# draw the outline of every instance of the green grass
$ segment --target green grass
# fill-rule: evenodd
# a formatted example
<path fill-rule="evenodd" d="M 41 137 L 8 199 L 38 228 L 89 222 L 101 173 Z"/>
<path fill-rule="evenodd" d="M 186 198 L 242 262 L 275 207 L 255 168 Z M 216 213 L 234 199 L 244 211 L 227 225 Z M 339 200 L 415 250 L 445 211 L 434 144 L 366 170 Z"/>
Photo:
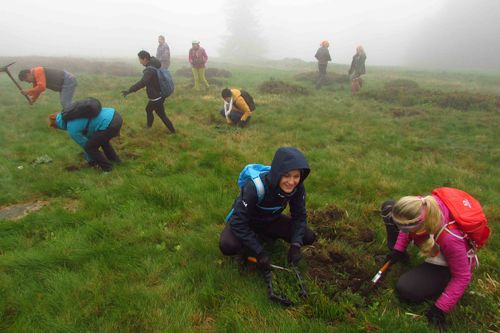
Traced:
<path fill-rule="evenodd" d="M 498 269 L 499 239 L 495 231 L 500 217 L 500 164 L 499 109 L 461 111 L 425 103 L 413 109 L 368 98 L 351 97 L 348 87 L 330 86 L 316 93 L 308 83 L 294 80 L 297 70 L 275 69 L 267 67 L 227 65 L 233 74 L 226 85 L 244 88 L 253 94 L 258 107 L 249 127 L 242 129 L 226 127 L 219 114 L 221 87 L 214 87 L 204 95 L 185 89 L 189 79 L 177 79 L 177 91 L 166 103 L 167 112 L 179 133 L 172 137 L 157 118 L 151 130 L 145 130 L 145 93 L 141 91 L 124 99 L 118 94 L 138 78 L 80 74 L 76 98 L 94 96 L 118 110 L 125 119 L 121 137 L 113 141 L 124 162 L 108 175 L 89 169 L 69 173 L 64 168 L 81 162 L 80 148 L 63 132 L 47 128 L 47 115 L 60 110 L 57 93 L 46 91 L 35 106 L 29 106 L 5 75 L 0 75 L 0 181 L 0 206 L 42 199 L 51 203 L 18 221 L 0 221 L 0 331 L 13 332 L 316 332 L 332 331 L 345 332 L 429 332 L 425 319 L 413 319 L 407 312 L 422 315 L 430 304 L 412 305 L 400 303 L 392 290 L 398 275 L 409 267 L 394 267 L 380 287 L 366 298 L 348 290 L 333 292 L 336 288 L 305 278 L 312 295 L 303 303 L 288 310 L 269 302 L 262 279 L 255 271 L 239 271 L 237 264 L 219 254 L 218 241 L 225 217 L 238 191 L 235 178 L 246 163 L 270 163 L 276 148 L 286 145 L 299 147 L 308 157 L 312 171 L 306 183 L 309 209 L 320 210 L 331 203 L 348 212 L 340 222 L 357 230 L 366 228 L 375 231 L 375 240 L 359 246 L 348 239 L 320 239 L 318 246 L 334 246 L 350 256 L 353 262 L 368 263 L 366 269 L 375 273 L 376 265 L 368 256 L 386 251 L 384 229 L 376 211 L 383 200 L 409 194 L 429 193 L 433 188 L 445 185 L 465 189 L 480 200 L 494 230 L 488 246 L 479 253 L 481 264 L 463 298 L 448 318 L 451 332 L 498 331 Z M 379 92 L 390 79 L 411 79 L 427 89 L 447 92 L 468 91 L 491 95 L 500 90 L 500 76 L 477 73 L 437 73 L 378 68 L 366 75 L 364 91 Z M 272 78 L 302 85 L 314 92 L 308 96 L 257 94 L 257 85 Z M 279 242 L 272 247 L 276 264 L 284 264 L 286 246 Z M 53 163 L 34 165 L 30 162 L 45 153 L 53 159 Z M 333 66 L 328 69 L 344 74 L 346 66 Z M 301 268 L 307 278 L 308 266 L 306 260 Z M 299 70 L 315 70 L 313 65 Z"/>

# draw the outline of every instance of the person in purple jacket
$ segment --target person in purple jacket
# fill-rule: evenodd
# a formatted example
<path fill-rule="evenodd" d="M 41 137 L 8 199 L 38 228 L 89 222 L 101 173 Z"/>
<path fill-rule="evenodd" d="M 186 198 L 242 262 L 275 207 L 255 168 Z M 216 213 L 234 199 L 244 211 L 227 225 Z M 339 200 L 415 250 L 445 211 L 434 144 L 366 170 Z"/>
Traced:
<path fill-rule="evenodd" d="M 411 241 L 418 246 L 422 254 L 426 257 L 425 262 L 405 273 L 398 280 L 396 290 L 401 299 L 415 303 L 437 298 L 432 307 L 427 311 L 426 316 L 429 322 L 441 328 L 445 328 L 445 315 L 450 312 L 461 297 L 471 280 L 472 270 L 475 265 L 475 254 L 471 251 L 469 243 L 464 239 L 465 234 L 457 228 L 451 229 L 445 227 L 453 218 L 447 206 L 436 196 L 429 195 L 424 197 L 418 196 L 404 196 L 396 202 L 391 200 L 384 202 L 381 208 L 381 212 L 386 228 L 390 253 L 387 258 L 394 264 L 399 261 L 408 259 L 406 248 Z"/>

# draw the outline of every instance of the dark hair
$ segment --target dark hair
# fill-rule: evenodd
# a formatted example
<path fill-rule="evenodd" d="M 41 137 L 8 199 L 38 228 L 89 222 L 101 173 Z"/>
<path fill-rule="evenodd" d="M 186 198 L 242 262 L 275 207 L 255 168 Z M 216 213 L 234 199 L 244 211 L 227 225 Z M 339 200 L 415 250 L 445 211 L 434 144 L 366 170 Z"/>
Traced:
<path fill-rule="evenodd" d="M 230 89 L 228 88 L 224 88 L 221 92 L 222 99 L 223 98 L 231 97 L 232 95 L 232 93 Z"/>
<path fill-rule="evenodd" d="M 150 53 L 144 50 L 142 50 L 138 53 L 138 57 L 142 59 L 150 60 L 151 58 L 151 57 Z"/>
<path fill-rule="evenodd" d="M 28 69 L 24 69 L 20 71 L 18 76 L 19 80 L 23 81 L 28 74 L 28 73 L 32 72 Z"/>

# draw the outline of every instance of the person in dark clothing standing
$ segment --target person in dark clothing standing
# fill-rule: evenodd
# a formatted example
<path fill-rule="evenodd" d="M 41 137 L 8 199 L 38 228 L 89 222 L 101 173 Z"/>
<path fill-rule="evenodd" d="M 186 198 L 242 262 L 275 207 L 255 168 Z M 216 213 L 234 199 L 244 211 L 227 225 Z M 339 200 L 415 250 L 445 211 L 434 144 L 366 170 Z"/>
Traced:
<path fill-rule="evenodd" d="M 310 171 L 307 161 L 303 154 L 295 148 L 289 147 L 282 147 L 277 150 L 272 162 L 271 171 L 260 173 L 259 177 L 265 190 L 263 197 L 259 200 L 259 193 L 253 180 L 248 180 L 235 200 L 231 211 L 226 219 L 227 223 L 220 236 L 219 248 L 224 255 L 256 255 L 258 266 L 265 271 L 270 270 L 271 260 L 259 238 L 262 236 L 274 239 L 280 238 L 291 244 L 288 254 L 288 260 L 290 264 L 297 264 L 301 258 L 300 249 L 303 245 L 310 245 L 315 241 L 316 235 L 307 225 L 306 220 L 305 189 L 303 183 Z M 289 203 L 291 216 L 281 214 Z"/>
<path fill-rule="evenodd" d="M 362 86 L 363 82 L 360 76 L 366 73 L 365 67 L 366 55 L 362 46 L 358 46 L 356 49 L 356 53 L 353 57 L 351 65 L 348 73 L 351 78 L 351 90 L 352 94 L 356 94 Z"/>
<path fill-rule="evenodd" d="M 166 97 L 162 96 L 158 75 L 158 70 L 160 69 L 161 65 L 160 61 L 154 57 L 151 57 L 147 51 L 142 50 L 138 54 L 139 63 L 146 67 L 143 71 L 143 77 L 136 83 L 127 90 L 123 90 L 122 93 L 124 97 L 133 92 L 135 92 L 145 87 L 149 101 L 145 109 L 147 116 L 147 127 L 151 128 L 154 120 L 153 111 L 157 114 L 171 133 L 176 133 L 175 129 L 172 123 L 167 116 L 165 112 L 164 104 Z"/>
<path fill-rule="evenodd" d="M 33 104 L 38 98 L 47 88 L 59 92 L 61 106 L 65 109 L 69 107 L 72 102 L 72 100 L 77 84 L 76 78 L 70 73 L 66 71 L 55 69 L 51 69 L 43 67 L 37 67 L 30 69 L 24 69 L 20 71 L 18 76 L 21 81 L 27 82 L 33 84 L 33 88 L 26 90 L 22 90 L 22 94 L 30 97 Z"/>
<path fill-rule="evenodd" d="M 316 83 L 316 89 L 320 89 L 325 79 L 328 62 L 332 60 L 328 49 L 329 45 L 330 45 L 328 41 L 325 40 L 320 43 L 320 47 L 317 51 L 315 55 L 315 57 L 318 61 L 318 66 L 319 74 L 318 79 Z"/>

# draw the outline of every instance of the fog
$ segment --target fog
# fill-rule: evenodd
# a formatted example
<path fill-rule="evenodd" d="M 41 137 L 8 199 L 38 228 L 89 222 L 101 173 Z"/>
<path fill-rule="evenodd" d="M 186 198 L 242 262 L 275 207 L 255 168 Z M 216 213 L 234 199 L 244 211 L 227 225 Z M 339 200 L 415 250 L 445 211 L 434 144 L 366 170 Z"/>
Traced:
<path fill-rule="evenodd" d="M 363 45 L 368 56 L 367 65 L 408 66 L 447 68 L 500 68 L 498 53 L 500 49 L 500 0 L 369 0 L 347 1 L 317 0 L 231 0 L 202 0 L 180 1 L 123 0 L 51 1 L 18 0 L 4 3 L 0 16 L 0 56 L 33 56 L 114 57 L 135 59 L 137 52 L 143 48 L 155 54 L 158 34 L 165 35 L 173 55 L 186 57 L 193 39 L 200 40 L 210 57 L 222 57 L 244 62 L 251 58 L 297 58 L 314 62 L 314 55 L 322 40 L 330 40 L 330 51 L 334 63 L 349 63 L 357 45 Z"/>

